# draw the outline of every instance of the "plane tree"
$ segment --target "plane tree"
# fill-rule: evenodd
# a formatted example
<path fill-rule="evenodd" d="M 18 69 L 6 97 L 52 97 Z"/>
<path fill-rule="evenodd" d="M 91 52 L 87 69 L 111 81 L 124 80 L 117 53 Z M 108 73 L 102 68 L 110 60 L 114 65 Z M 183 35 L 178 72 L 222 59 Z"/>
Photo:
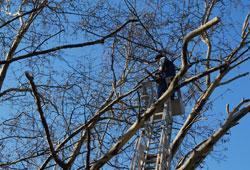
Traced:
<path fill-rule="evenodd" d="M 221 116 L 212 116 L 211 112 L 218 114 L 213 99 L 217 89 L 248 76 L 248 72 L 235 75 L 233 71 L 249 61 L 249 13 L 240 23 L 235 17 L 233 10 L 248 8 L 248 2 L 234 1 L 226 2 L 217 0 L 191 1 L 109 1 L 104 0 L 84 1 L 29 0 L 13 1 L 6 0 L 0 2 L 1 10 L 1 21 L 0 25 L 1 33 L 0 81 L 1 121 L 0 126 L 1 130 L 0 141 L 1 151 L 0 168 L 8 169 L 128 169 L 131 162 L 134 144 L 138 136 L 138 132 L 154 113 L 177 89 L 182 91 L 186 114 L 174 118 L 171 151 L 172 169 L 194 169 L 204 164 L 207 156 L 213 154 L 218 148 L 216 144 L 224 142 L 230 129 L 236 125 L 250 110 L 249 96 L 242 94 L 243 100 L 238 103 L 225 103 L 225 113 Z M 177 73 L 166 92 L 147 110 L 143 109 L 141 95 L 142 83 L 151 79 L 144 69 L 154 72 L 157 68 L 154 58 L 158 53 L 162 53 L 176 64 Z M 211 120 L 215 121 L 216 125 L 210 126 Z"/>

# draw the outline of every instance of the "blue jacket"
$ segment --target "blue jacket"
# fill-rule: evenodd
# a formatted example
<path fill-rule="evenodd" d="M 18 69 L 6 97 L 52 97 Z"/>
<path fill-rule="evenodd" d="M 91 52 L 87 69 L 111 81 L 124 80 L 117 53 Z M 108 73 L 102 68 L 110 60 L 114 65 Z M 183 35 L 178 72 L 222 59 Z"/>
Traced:
<path fill-rule="evenodd" d="M 161 57 L 163 58 L 160 58 L 160 65 L 159 70 L 161 73 L 162 78 L 171 77 L 176 75 L 175 65 L 169 60 L 165 57 Z"/>

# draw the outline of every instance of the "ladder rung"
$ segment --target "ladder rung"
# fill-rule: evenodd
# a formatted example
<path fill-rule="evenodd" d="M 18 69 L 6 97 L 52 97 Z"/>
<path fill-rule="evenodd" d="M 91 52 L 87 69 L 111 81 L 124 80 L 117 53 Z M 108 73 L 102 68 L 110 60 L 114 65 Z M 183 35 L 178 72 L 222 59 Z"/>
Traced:
<path fill-rule="evenodd" d="M 164 106 L 162 106 L 155 111 L 157 112 L 163 112 L 164 108 Z"/>
<path fill-rule="evenodd" d="M 152 115 L 154 116 L 161 116 L 165 113 L 163 112 L 157 112 Z"/>
<path fill-rule="evenodd" d="M 143 95 L 142 94 L 141 99 L 148 99 L 149 97 L 149 95 Z"/>
<path fill-rule="evenodd" d="M 151 131 L 152 131 L 152 133 L 156 132 L 154 133 L 160 133 L 161 131 L 164 127 L 164 125 L 157 125 L 159 126 L 154 126 Z"/>
<path fill-rule="evenodd" d="M 149 154 L 147 157 L 146 161 L 144 162 L 149 163 L 156 163 L 157 159 L 157 154 Z"/>
<path fill-rule="evenodd" d="M 153 123 L 157 123 L 162 121 L 162 119 L 155 119 L 154 118 Z"/>

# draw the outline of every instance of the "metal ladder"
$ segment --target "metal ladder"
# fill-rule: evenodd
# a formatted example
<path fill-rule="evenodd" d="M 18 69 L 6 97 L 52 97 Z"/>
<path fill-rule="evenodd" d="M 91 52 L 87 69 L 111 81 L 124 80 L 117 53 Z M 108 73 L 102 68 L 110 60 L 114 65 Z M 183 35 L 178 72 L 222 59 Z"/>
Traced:
<path fill-rule="evenodd" d="M 136 142 L 133 156 L 130 168 L 130 170 L 170 170 L 171 154 L 170 144 L 172 127 L 172 118 L 173 108 L 175 115 L 179 115 L 184 113 L 184 108 L 181 102 L 181 93 L 177 91 L 178 99 L 174 100 L 170 100 L 166 101 L 163 107 L 157 110 L 154 114 L 141 130 L 139 138 Z M 153 82 L 150 81 L 143 83 L 142 94 L 141 98 L 144 100 L 144 107 L 145 109 L 149 108 L 154 101 L 155 95 L 156 97 L 153 87 Z"/>

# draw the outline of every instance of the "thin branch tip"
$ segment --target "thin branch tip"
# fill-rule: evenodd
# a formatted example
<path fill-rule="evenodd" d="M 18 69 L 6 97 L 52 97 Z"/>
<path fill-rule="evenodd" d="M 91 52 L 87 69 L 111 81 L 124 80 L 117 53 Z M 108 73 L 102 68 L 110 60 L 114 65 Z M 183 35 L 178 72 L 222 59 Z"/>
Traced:
<path fill-rule="evenodd" d="M 230 114 L 229 111 L 229 104 L 227 104 L 226 107 L 226 111 L 228 115 Z"/>

